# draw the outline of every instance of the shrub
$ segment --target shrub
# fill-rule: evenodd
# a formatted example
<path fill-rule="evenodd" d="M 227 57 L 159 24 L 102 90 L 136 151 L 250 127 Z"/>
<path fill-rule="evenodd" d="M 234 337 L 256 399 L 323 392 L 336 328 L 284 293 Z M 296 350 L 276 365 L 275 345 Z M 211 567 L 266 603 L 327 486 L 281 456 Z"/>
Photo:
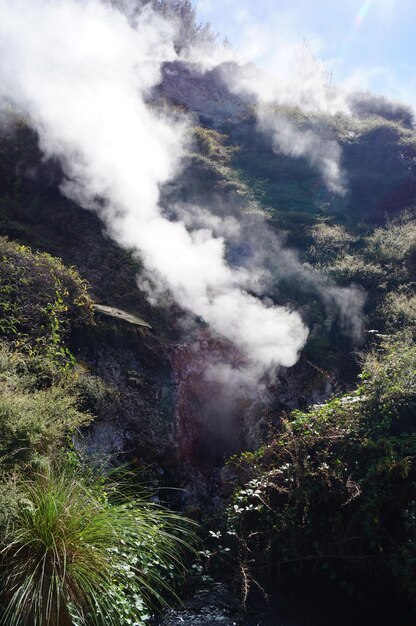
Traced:
<path fill-rule="evenodd" d="M 80 411 L 78 407 L 79 399 L 74 389 L 71 377 L 62 375 L 47 363 L 46 359 L 25 356 L 16 352 L 12 353 L 6 346 L 0 342 L 0 470 L 9 469 L 18 462 L 31 462 L 42 457 L 52 455 L 73 432 L 90 421 L 91 417 L 89 413 Z"/>
<path fill-rule="evenodd" d="M 69 355 L 64 343 L 71 327 L 92 322 L 92 303 L 89 297 L 87 286 L 74 268 L 68 268 L 58 259 L 44 253 L 33 253 L 29 248 L 15 244 L 0 237 L 0 335 L 20 346 L 25 344 L 38 351 L 48 352 L 51 357 L 66 360 Z"/>
<path fill-rule="evenodd" d="M 352 282 L 357 283 L 367 288 L 372 289 L 376 288 L 384 281 L 386 274 L 384 269 L 376 260 L 370 261 L 364 259 L 361 255 L 347 253 L 339 256 L 329 265 L 324 268 L 325 272 L 338 283 L 344 285 L 348 285 Z"/>
<path fill-rule="evenodd" d="M 4 610 L 0 623 L 10 626 L 54 626 L 98 624 L 111 625 L 143 624 L 149 617 L 149 606 L 152 601 L 159 601 L 173 591 L 173 575 L 182 569 L 182 556 L 188 545 L 189 534 L 182 519 L 139 498 L 125 500 L 116 485 L 104 486 L 102 478 L 91 475 L 87 478 L 80 477 L 79 469 L 68 462 L 62 469 L 48 469 L 30 479 L 20 479 L 20 504 L 8 517 L 6 526 L 1 530 L 2 560 L 1 574 L 4 588 Z"/>
<path fill-rule="evenodd" d="M 359 575 L 379 579 L 388 585 L 395 578 L 401 591 L 405 590 L 415 600 L 416 525 L 414 519 L 414 489 L 416 482 L 416 346 L 403 336 L 385 341 L 380 348 L 369 353 L 365 360 L 361 383 L 355 392 L 311 409 L 307 412 L 296 412 L 283 422 L 281 432 L 256 454 L 243 456 L 233 462 L 235 475 L 240 476 L 241 483 L 234 493 L 228 512 L 228 532 L 236 538 L 235 553 L 240 555 L 239 563 L 247 593 L 250 579 L 267 586 L 282 571 L 310 571 L 316 567 L 341 580 L 349 580 L 352 585 Z"/>
<path fill-rule="evenodd" d="M 175 46 L 179 52 L 184 48 L 197 44 L 207 46 L 213 46 L 217 38 L 213 32 L 209 23 L 202 24 L 197 21 L 196 14 L 196 9 L 190 0 L 132 0 L 109 0 L 113 5 L 122 9 L 127 9 L 127 15 L 138 13 L 145 6 L 149 5 L 157 12 L 169 20 L 176 22 L 177 30 L 175 38 Z"/>
<path fill-rule="evenodd" d="M 391 291 L 385 298 L 380 308 L 380 313 L 386 324 L 389 330 L 398 330 L 408 328 L 416 329 L 416 296 L 412 290 Z"/>
<path fill-rule="evenodd" d="M 405 215 L 398 222 L 392 223 L 388 223 L 385 227 L 376 229 L 372 235 L 368 238 L 366 249 L 366 255 L 371 258 L 376 258 L 383 262 L 399 262 L 405 260 L 416 246 L 416 223 L 410 217 Z"/>
<path fill-rule="evenodd" d="M 76 399 L 64 389 L 59 387 L 52 387 L 35 393 L 17 392 L 3 395 L 0 399 L 0 453 L 1 459 L 0 466 L 19 462 L 32 460 L 39 457 L 52 455 L 54 450 L 58 449 L 62 444 L 65 437 L 73 433 L 77 428 L 88 423 L 91 419 L 87 414 L 79 412 L 76 407 Z"/>
<path fill-rule="evenodd" d="M 324 222 L 319 222 L 311 229 L 311 233 L 313 240 L 313 244 L 308 252 L 317 262 L 323 262 L 329 259 L 333 258 L 342 253 L 346 253 L 357 238 L 348 232 L 343 226 L 334 224 L 328 224 Z"/>

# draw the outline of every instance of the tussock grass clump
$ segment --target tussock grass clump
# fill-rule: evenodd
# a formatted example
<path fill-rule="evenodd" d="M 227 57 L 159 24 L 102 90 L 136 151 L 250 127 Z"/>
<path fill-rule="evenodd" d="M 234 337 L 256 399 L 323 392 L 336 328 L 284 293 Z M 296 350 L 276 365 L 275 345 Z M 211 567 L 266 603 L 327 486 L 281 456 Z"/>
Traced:
<path fill-rule="evenodd" d="M 6 626 L 55 626 L 99 624 L 103 625 L 142 624 L 149 618 L 148 607 L 173 593 L 173 576 L 183 569 L 183 553 L 188 548 L 189 530 L 181 518 L 140 498 L 125 499 L 114 484 L 105 490 L 102 477 L 79 477 L 70 463 L 62 469 L 49 468 L 30 479 L 20 479 L 20 505 L 9 515 L 2 533 L 1 548 L 1 573 L 4 590 L 4 608 L 0 623 Z"/>

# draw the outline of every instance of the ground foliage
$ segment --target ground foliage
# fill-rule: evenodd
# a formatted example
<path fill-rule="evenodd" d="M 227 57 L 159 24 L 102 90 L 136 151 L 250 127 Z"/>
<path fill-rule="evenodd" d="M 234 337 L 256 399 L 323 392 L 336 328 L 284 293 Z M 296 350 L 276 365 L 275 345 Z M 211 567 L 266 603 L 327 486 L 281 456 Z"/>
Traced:
<path fill-rule="evenodd" d="M 0 238 L 0 603 L 1 623 L 10 626 L 85 626 L 93 624 L 143 625 L 150 619 L 152 611 L 175 597 L 175 586 L 184 573 L 184 559 L 192 540 L 192 529 L 183 518 L 151 503 L 147 493 L 138 491 L 136 481 L 122 475 L 114 476 L 109 463 L 92 468 L 87 458 L 81 456 L 82 431 L 92 421 L 102 405 L 114 392 L 77 360 L 68 347 L 68 337 L 78 328 L 88 328 L 93 324 L 91 300 L 88 287 L 74 268 L 66 267 L 59 259 Z"/>
<path fill-rule="evenodd" d="M 259 134 L 254 110 L 218 132 L 204 122 L 194 128 L 184 178 L 180 199 L 200 206 L 200 199 L 263 214 L 272 228 L 285 232 L 288 245 L 296 247 L 302 261 L 344 287 L 354 283 L 366 289 L 367 328 L 378 332 L 366 334 L 365 358 L 353 371 L 362 370 L 357 386 L 351 382 L 347 364 L 356 359 L 356 346 L 340 338 L 339 328 L 325 334 L 325 312 L 317 299 L 286 286 L 274 297 L 301 309 L 312 331 L 304 354 L 322 374 L 336 370 L 338 390 L 329 402 L 273 420 L 279 427 L 258 451 L 233 459 L 227 470 L 230 492 L 227 508 L 211 527 L 204 555 L 209 562 L 216 551 L 238 573 L 246 600 L 254 589 L 272 590 L 286 572 L 323 573 L 358 594 L 372 579 L 385 590 L 395 584 L 400 593 L 415 599 L 416 517 L 415 490 L 416 420 L 415 278 L 416 262 L 415 171 L 416 143 L 412 117 L 404 108 L 386 109 L 385 103 L 375 101 L 369 106 L 356 101 L 357 116 L 306 115 L 294 107 L 277 111 L 299 127 L 329 133 L 341 143 L 347 190 L 346 196 L 336 196 L 326 190 L 318 171 L 304 159 L 274 153 L 269 137 Z M 59 517 L 63 501 L 71 502 L 64 521 L 79 530 L 80 519 L 87 519 L 94 531 L 94 515 L 103 520 L 104 531 L 92 572 L 109 551 L 112 555 L 94 593 L 105 590 L 123 617 L 114 623 L 141 623 L 149 615 L 145 592 L 134 572 L 136 555 L 143 555 L 139 569 L 155 564 L 161 577 L 160 596 L 165 594 L 164 572 L 171 571 L 172 560 L 156 553 L 152 541 L 121 552 L 120 559 L 113 552 L 131 531 L 129 506 L 108 497 L 108 486 L 95 484 L 76 467 L 50 464 L 70 449 L 72 436 L 102 410 L 111 391 L 75 361 L 66 344 L 72 328 L 91 324 L 91 300 L 81 275 L 88 277 L 97 293 L 113 302 L 143 303 L 133 279 L 140 266 L 129 252 L 120 252 L 105 239 L 95 218 L 61 198 L 56 190 L 63 175 L 57 163 L 42 160 L 34 133 L 19 119 L 13 130 L 0 138 L 0 231 L 20 243 L 0 239 L 0 330 L 3 342 L 0 354 L 1 506 L 2 548 L 12 566 L 19 546 L 38 545 L 40 531 L 50 540 L 57 517 L 41 515 L 46 508 Z M 196 23 L 192 6 L 187 2 L 155 2 L 161 11 L 175 10 L 191 39 L 203 35 L 204 27 Z M 73 577 L 63 600 L 73 624 L 83 623 L 87 596 L 73 591 L 79 585 Z M 107 520 L 125 510 L 128 523 L 109 539 Z M 10 569 L 2 569 L 5 588 L 10 591 Z M 67 264 L 36 249 L 62 255 Z M 182 29 L 177 49 L 187 45 Z M 59 571 L 52 592 L 62 583 Z M 161 528 L 153 517 L 152 533 Z M 16 571 L 21 575 L 23 560 Z M 20 244 L 30 244 L 35 252 Z"/>
<path fill-rule="evenodd" d="M 34 253 L 27 247 L 11 242 L 4 238 L 0 238 L 0 336 L 12 342 L 20 349 L 25 348 L 40 352 L 47 352 L 51 359 L 59 358 L 64 361 L 70 358 L 66 345 L 66 340 L 71 327 L 92 323 L 92 303 L 86 283 L 75 269 L 65 267 L 61 261 L 45 253 Z"/>
<path fill-rule="evenodd" d="M 416 347 L 409 335 L 384 339 L 366 355 L 358 387 L 354 391 L 303 412 L 297 411 L 283 420 L 280 431 L 258 452 L 244 454 L 231 462 L 234 479 L 240 485 L 233 494 L 228 511 L 227 531 L 236 543 L 233 548 L 238 557 L 246 596 L 254 582 L 270 590 L 280 574 L 288 571 L 311 572 L 318 569 L 339 580 L 357 594 L 364 576 L 383 584 L 395 582 L 400 590 L 416 601 L 415 575 L 416 539 L 415 506 L 416 460 Z"/>
<path fill-rule="evenodd" d="M 179 570 L 183 569 L 183 555 L 189 547 L 190 531 L 184 527 L 183 519 L 151 504 L 143 497 L 126 497 L 119 483 L 87 470 L 73 457 L 67 457 L 64 465 L 46 466 L 30 476 L 14 477 L 12 484 L 17 502 L 5 515 L 5 527 L 1 536 L 1 556 L 3 613 L 0 623 L 12 626 L 26 624 L 41 626 L 49 625 L 130 624 L 142 625 L 150 619 L 149 607 L 156 602 L 164 604 L 173 591 Z"/>

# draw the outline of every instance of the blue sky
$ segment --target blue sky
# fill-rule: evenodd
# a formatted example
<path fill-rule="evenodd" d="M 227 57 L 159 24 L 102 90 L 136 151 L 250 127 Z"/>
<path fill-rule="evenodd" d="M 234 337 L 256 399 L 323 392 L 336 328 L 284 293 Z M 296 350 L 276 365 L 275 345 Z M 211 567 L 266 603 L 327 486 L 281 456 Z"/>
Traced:
<path fill-rule="evenodd" d="M 335 82 L 348 81 L 354 85 L 406 101 L 416 106 L 416 0 L 201 0 L 197 0 L 198 14 L 201 21 L 210 21 L 215 31 L 228 36 L 234 48 L 243 50 L 258 63 L 272 67 L 277 61 L 273 51 L 279 49 L 279 59 L 286 48 L 305 39 L 309 42 L 316 55 L 327 63 Z"/>

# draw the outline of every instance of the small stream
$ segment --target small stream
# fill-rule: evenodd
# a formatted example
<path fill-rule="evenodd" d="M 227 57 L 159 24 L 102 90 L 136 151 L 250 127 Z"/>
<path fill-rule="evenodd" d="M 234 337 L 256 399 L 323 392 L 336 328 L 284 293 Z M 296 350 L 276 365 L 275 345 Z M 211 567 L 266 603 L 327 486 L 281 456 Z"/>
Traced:
<path fill-rule="evenodd" d="M 229 588 L 222 584 L 217 584 L 210 590 L 202 590 L 196 593 L 179 608 L 170 610 L 157 621 L 157 626 L 317 626 L 303 616 L 288 603 L 283 600 L 274 605 L 273 610 L 268 609 L 264 611 L 246 615 L 239 605 L 238 600 Z"/>
<path fill-rule="evenodd" d="M 158 618 L 154 626 L 414 626 L 416 622 L 416 615 L 400 604 L 397 598 L 384 598 L 384 604 L 361 601 L 327 590 L 309 590 L 301 588 L 296 595 L 276 595 L 270 605 L 259 608 L 255 611 L 247 613 L 243 611 L 237 595 L 223 583 L 217 583 L 209 590 L 201 590 L 196 592 L 179 607 L 168 611 Z"/>

